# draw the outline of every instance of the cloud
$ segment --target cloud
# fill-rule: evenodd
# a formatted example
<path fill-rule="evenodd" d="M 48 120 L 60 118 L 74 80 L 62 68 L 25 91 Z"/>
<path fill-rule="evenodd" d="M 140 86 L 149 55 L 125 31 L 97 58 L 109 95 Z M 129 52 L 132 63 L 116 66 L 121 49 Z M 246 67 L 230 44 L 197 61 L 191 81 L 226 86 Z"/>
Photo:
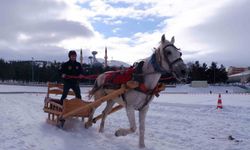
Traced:
<path fill-rule="evenodd" d="M 207 21 L 201 24 L 199 24 L 189 29 L 189 34 L 197 35 L 195 39 L 198 43 L 206 43 L 208 48 L 211 52 L 209 53 L 210 58 L 206 55 L 201 57 L 201 59 L 208 61 L 212 60 L 221 63 L 228 65 L 246 66 L 250 64 L 249 58 L 249 54 L 250 50 L 249 51 L 250 27 L 250 16 L 246 14 L 250 14 L 250 2 L 242 0 L 235 3 L 229 3 L 221 8 L 219 13 L 207 19 Z"/>
<path fill-rule="evenodd" d="M 41 60 L 54 61 L 54 60 L 59 61 L 63 61 L 68 59 L 67 56 L 67 51 L 62 49 L 63 48 L 55 46 L 37 47 L 31 46 L 29 47 L 19 47 L 18 49 L 11 47 L 0 47 L 1 56 L 4 56 L 4 59 L 7 60 L 31 60 L 32 56 L 33 57 L 37 60 Z"/>
<path fill-rule="evenodd" d="M 79 22 L 67 20 L 61 17 L 62 12 L 67 9 L 67 5 L 63 1 L 41 0 L 21 0 L 23 1 L 15 0 L 10 1 L 4 0 L 6 1 L 1 1 L 0 10 L 0 48 L 2 57 L 8 58 L 10 59 L 14 58 L 14 54 L 20 54 L 16 55 L 25 58 L 30 58 L 31 56 L 26 55 L 33 55 L 33 57 L 39 57 L 42 55 L 47 56 L 50 52 L 53 56 L 53 50 L 62 51 L 66 48 L 62 47 L 58 47 L 58 43 L 66 39 L 69 39 L 77 37 L 93 37 L 93 31 L 83 24 Z M 44 59 L 49 58 L 47 57 L 43 57 Z M 4 51 L 10 51 L 8 52 L 2 52 Z"/>
<path fill-rule="evenodd" d="M 153 16 L 152 11 L 149 11 L 150 8 L 154 7 L 152 4 L 156 2 L 147 1 L 149 2 L 137 1 L 125 1 L 127 0 L 119 1 L 111 1 L 113 0 L 108 1 L 96 0 L 92 0 L 90 1 L 79 2 L 81 6 L 82 5 L 87 4 L 88 7 L 86 8 L 82 8 L 82 9 L 89 18 L 95 17 L 95 19 L 106 19 L 102 21 L 105 21 L 108 17 L 108 20 L 115 20 L 118 18 L 131 18 L 140 20 L 147 16 Z"/>
<path fill-rule="evenodd" d="M 176 45 L 183 50 L 184 58 L 187 58 L 188 61 L 203 59 L 203 61 L 217 61 L 212 59 L 207 59 L 207 56 L 211 56 L 216 49 L 211 49 L 212 44 L 205 40 L 202 41 L 200 38 L 202 35 L 195 31 L 199 31 L 199 26 L 209 24 L 210 18 L 212 18 L 219 15 L 220 12 L 233 2 L 229 0 L 215 1 L 216 0 L 208 1 L 202 0 L 184 1 L 180 0 L 172 1 L 162 1 L 152 0 L 146 1 L 140 0 L 136 1 L 122 0 L 116 0 L 104 1 L 94 0 L 89 2 L 89 6 L 88 10 L 94 13 L 88 13 L 92 15 L 91 17 L 98 18 L 97 20 L 105 23 L 109 22 L 113 22 L 119 19 L 124 18 L 131 18 L 141 20 L 150 19 L 154 19 L 158 17 L 165 17 L 166 19 L 160 22 L 155 30 L 150 29 L 149 31 L 137 32 L 136 31 L 129 36 L 130 40 L 126 43 L 129 49 L 133 49 L 133 54 L 141 54 L 139 55 L 133 55 L 134 59 L 130 58 L 130 62 L 141 57 L 145 57 L 152 53 L 152 48 L 156 46 L 159 39 L 164 32 L 168 38 L 175 35 L 176 37 Z M 119 47 L 120 43 L 118 43 L 111 46 L 120 50 L 122 49 Z M 145 48 L 149 50 L 145 52 Z M 133 23 L 132 27 L 136 26 Z M 126 26 L 127 29 L 131 26 Z M 121 27 L 120 31 L 124 30 Z M 111 4 L 117 4 L 114 6 Z M 208 32 L 212 33 L 211 31 Z"/>
<path fill-rule="evenodd" d="M 249 53 L 248 44 L 250 25 L 248 16 L 250 3 L 246 0 L 237 1 L 229 0 L 194 0 L 190 1 L 176 0 L 172 1 L 152 0 L 108 0 L 104 1 L 100 0 L 27 0 L 15 0 L 9 1 L 5 0 L 1 1 L 0 12 L 0 57 L 14 58 L 13 54 L 17 54 L 24 59 L 35 55 L 37 57 L 51 60 L 55 59 L 62 60 L 67 59 L 67 50 L 72 49 L 86 49 L 85 55 L 89 55 L 90 51 L 94 50 L 98 51 L 98 57 L 103 57 L 105 45 L 108 47 L 109 58 L 120 60 L 131 63 L 137 60 L 150 56 L 153 52 L 153 48 L 158 46 L 162 34 L 166 34 L 168 40 L 174 35 L 176 39 L 176 46 L 182 49 L 184 61 L 193 61 L 197 60 L 208 63 L 214 61 L 228 65 L 245 65 L 249 64 L 248 53 Z"/>

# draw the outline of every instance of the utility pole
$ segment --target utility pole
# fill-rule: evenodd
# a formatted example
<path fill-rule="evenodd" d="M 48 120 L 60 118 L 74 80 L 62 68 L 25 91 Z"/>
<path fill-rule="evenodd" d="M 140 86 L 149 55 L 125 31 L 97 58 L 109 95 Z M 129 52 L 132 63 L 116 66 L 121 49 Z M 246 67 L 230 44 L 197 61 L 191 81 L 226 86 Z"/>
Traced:
<path fill-rule="evenodd" d="M 80 63 L 82 67 L 83 64 L 83 59 L 82 48 L 80 51 Z"/>
<path fill-rule="evenodd" d="M 215 68 L 213 72 L 214 72 L 214 77 L 213 75 L 214 79 L 213 78 L 214 81 L 214 85 L 215 83 Z"/>
<path fill-rule="evenodd" d="M 34 58 L 32 56 L 32 82 L 34 82 Z"/>
<path fill-rule="evenodd" d="M 107 47 L 105 47 L 105 58 L 104 56 L 105 61 L 104 68 L 107 68 L 108 64 L 107 63 L 108 56 L 107 55 Z"/>

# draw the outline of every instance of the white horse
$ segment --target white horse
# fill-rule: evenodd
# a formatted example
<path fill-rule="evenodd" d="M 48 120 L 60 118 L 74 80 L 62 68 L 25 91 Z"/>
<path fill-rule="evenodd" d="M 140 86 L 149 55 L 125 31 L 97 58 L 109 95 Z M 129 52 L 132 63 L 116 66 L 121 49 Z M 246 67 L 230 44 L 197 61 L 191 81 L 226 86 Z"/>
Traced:
<path fill-rule="evenodd" d="M 165 39 L 165 35 L 162 35 L 160 45 L 150 57 L 143 59 L 144 62 L 142 68 L 142 73 L 139 75 L 144 77 L 144 84 L 147 89 L 152 90 L 155 88 L 163 72 L 167 72 L 172 73 L 177 80 L 182 81 L 186 79 L 187 75 L 186 66 L 183 61 L 181 57 L 181 52 L 174 45 L 174 38 L 173 36 L 170 42 Z M 135 110 L 139 110 L 139 147 L 145 147 L 144 141 L 145 123 L 145 118 L 149 107 L 150 101 L 152 101 L 155 95 L 151 94 L 142 92 L 139 90 L 130 90 L 121 97 L 119 97 L 113 100 L 107 101 L 107 107 L 102 111 L 103 117 L 100 126 L 99 132 L 104 132 L 104 125 L 107 114 L 112 110 L 113 105 L 117 102 L 125 106 L 127 115 L 129 121 L 130 127 L 128 128 L 124 128 L 118 129 L 115 133 L 116 136 L 124 136 L 131 133 L 136 132 Z M 95 85 L 91 91 L 95 99 L 97 99 L 110 93 L 113 90 L 103 88 L 102 86 L 104 83 L 106 74 L 104 73 L 97 77 Z M 91 115 L 88 122 L 85 125 L 85 127 L 89 127 L 92 125 L 92 121 L 93 115 Z"/>

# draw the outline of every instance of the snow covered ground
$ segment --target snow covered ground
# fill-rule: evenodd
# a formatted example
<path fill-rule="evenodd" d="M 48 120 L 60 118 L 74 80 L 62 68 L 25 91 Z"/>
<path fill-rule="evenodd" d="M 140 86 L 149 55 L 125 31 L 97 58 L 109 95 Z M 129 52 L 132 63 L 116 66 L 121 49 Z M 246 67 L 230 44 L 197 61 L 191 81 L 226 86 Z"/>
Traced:
<path fill-rule="evenodd" d="M 151 104 L 146 121 L 146 129 L 145 138 L 146 150 L 202 150 L 250 150 L 250 94 L 234 94 L 245 91 L 237 87 L 224 87 L 192 88 L 185 85 L 174 88 L 168 88 L 157 98 Z M 81 120 L 73 119 L 66 121 L 65 126 L 65 130 L 62 130 L 45 122 L 47 114 L 42 111 L 45 93 L 17 93 L 20 92 L 46 92 L 47 88 L 43 87 L 16 86 L 0 85 L 0 150 L 82 150 L 86 149 L 91 150 L 127 150 L 138 149 L 138 131 L 125 137 L 115 137 L 114 132 L 119 128 L 124 127 L 128 127 L 128 122 L 124 109 L 109 116 L 107 119 L 104 133 L 98 133 L 99 122 L 89 129 L 85 129 Z M 216 105 L 218 98 L 218 93 L 223 93 L 222 98 L 224 109 L 220 111 L 216 109 Z M 85 96 L 89 88 L 82 87 L 82 96 Z M 229 135 L 236 139 L 228 140 Z M 98 112 L 102 111 L 103 106 L 96 111 Z M 227 89 L 230 94 L 224 94 Z M 175 94 L 177 93 L 190 93 L 188 94 Z M 208 94 L 211 89 L 213 94 Z M 2 93 L 4 92 L 14 92 L 12 93 Z"/>

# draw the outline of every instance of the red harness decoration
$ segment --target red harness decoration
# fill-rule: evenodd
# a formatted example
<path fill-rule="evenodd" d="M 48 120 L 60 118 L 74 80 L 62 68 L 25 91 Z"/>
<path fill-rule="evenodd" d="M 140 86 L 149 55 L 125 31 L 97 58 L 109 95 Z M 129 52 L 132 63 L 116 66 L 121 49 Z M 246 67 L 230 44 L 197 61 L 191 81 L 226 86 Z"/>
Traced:
<path fill-rule="evenodd" d="M 120 71 L 110 71 L 105 73 L 106 77 L 105 78 L 105 85 L 108 87 L 118 87 L 114 85 L 118 85 L 125 84 L 129 81 L 132 80 L 133 73 L 135 72 L 135 68 L 132 68 L 132 67 L 123 71 L 119 70 Z M 144 83 L 140 83 L 138 88 L 134 89 L 137 90 L 148 95 L 154 95 L 158 97 L 160 92 L 165 89 L 165 85 L 162 83 L 158 83 L 154 89 L 148 89 L 145 85 Z"/>
<path fill-rule="evenodd" d="M 129 68 L 123 71 L 122 70 L 116 71 L 111 71 L 104 73 L 106 74 L 105 81 L 106 84 L 124 84 L 131 80 L 132 80 L 132 76 L 135 70 L 135 69 L 131 67 L 132 68 Z"/>

